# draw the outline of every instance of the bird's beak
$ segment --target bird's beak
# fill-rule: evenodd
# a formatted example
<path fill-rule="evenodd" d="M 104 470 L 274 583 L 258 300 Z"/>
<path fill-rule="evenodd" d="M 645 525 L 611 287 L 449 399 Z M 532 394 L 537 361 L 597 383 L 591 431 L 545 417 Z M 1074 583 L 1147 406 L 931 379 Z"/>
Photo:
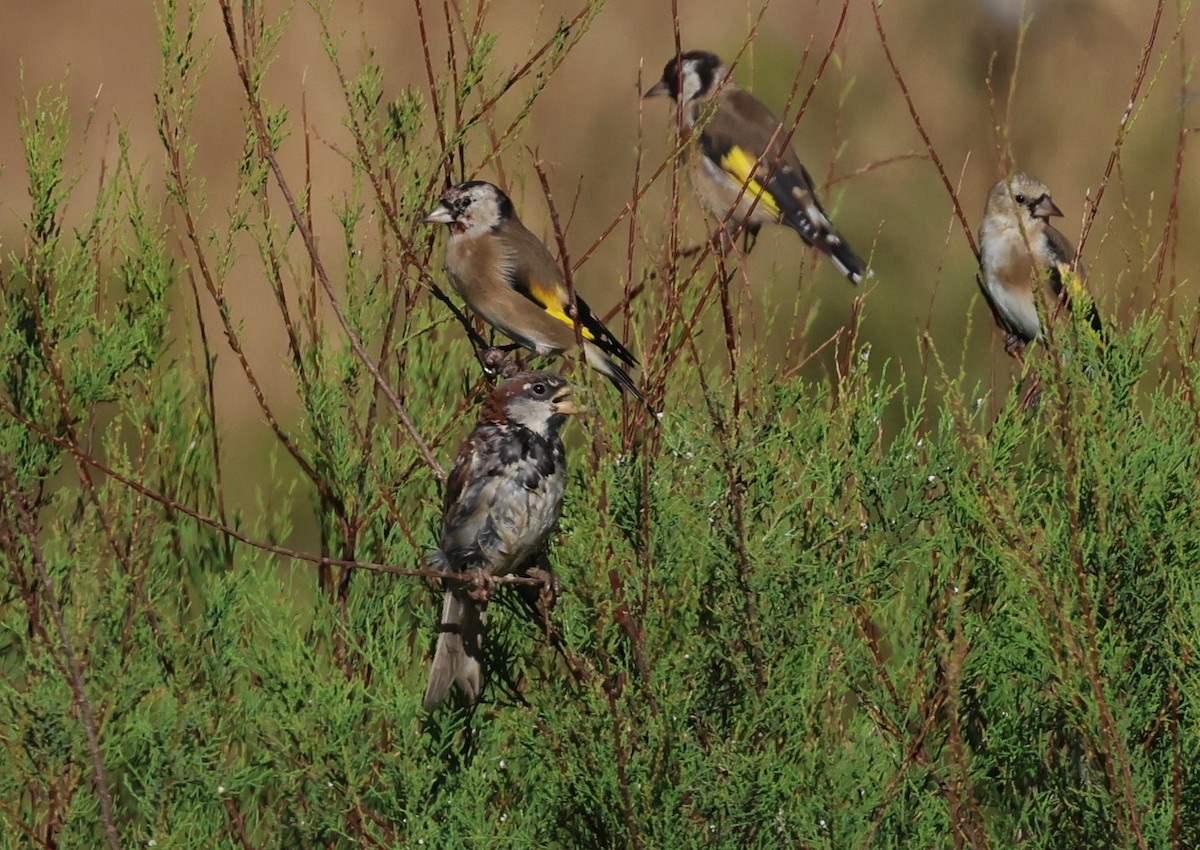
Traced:
<path fill-rule="evenodd" d="M 1047 219 L 1052 216 L 1063 216 L 1062 212 L 1054 203 L 1049 195 L 1043 195 L 1031 212 L 1035 218 L 1042 218 Z"/>
<path fill-rule="evenodd" d="M 643 94 L 643 99 L 667 95 L 669 94 L 670 90 L 666 80 L 661 80 Z"/>
<path fill-rule="evenodd" d="M 430 211 L 424 219 L 425 223 L 435 223 L 450 224 L 454 222 L 454 217 L 450 208 L 444 202 L 440 202 L 434 209 Z"/>
<path fill-rule="evenodd" d="M 553 400 L 553 405 L 556 413 L 566 415 L 580 414 L 581 410 L 575 403 L 572 388 L 568 385 L 558 392 Z"/>

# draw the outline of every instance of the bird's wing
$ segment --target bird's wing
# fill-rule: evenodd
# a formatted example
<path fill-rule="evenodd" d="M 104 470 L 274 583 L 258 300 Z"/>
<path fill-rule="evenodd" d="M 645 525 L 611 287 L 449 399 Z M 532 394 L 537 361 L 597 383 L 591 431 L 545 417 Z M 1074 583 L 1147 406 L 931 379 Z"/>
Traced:
<path fill-rule="evenodd" d="M 739 182 L 747 185 L 746 196 L 760 195 L 766 210 L 794 227 L 793 221 L 801 222 L 814 218 L 814 210 L 824 222 L 825 215 L 816 199 L 813 180 L 790 147 L 783 144 L 784 133 L 773 113 L 750 93 L 738 89 L 721 96 L 718 109 L 701 133 L 701 145 L 705 154 Z M 799 227 L 801 235 L 806 237 L 805 228 Z"/>
<path fill-rule="evenodd" d="M 443 528 L 452 526 L 461 520 L 462 515 L 471 509 L 467 497 L 470 492 L 469 483 L 479 476 L 482 463 L 481 440 L 477 439 L 479 433 L 476 429 L 463 443 L 447 479 L 444 492 L 442 518 Z"/>
<path fill-rule="evenodd" d="M 1094 301 L 1084 287 L 1086 271 L 1082 261 L 1077 262 L 1073 271 L 1071 265 L 1076 253 L 1074 248 L 1067 237 L 1051 225 L 1046 225 L 1045 232 L 1049 254 L 1052 261 L 1049 271 L 1051 285 L 1056 296 L 1064 297 L 1069 307 L 1073 309 L 1086 308 L 1086 317 L 1091 327 L 1103 341 L 1105 337 L 1104 327 Z"/>
<path fill-rule="evenodd" d="M 570 297 L 564 284 L 561 271 L 541 241 L 523 226 L 518 230 L 509 235 L 513 242 L 512 261 L 507 268 L 507 281 L 514 290 L 536 304 L 548 315 L 573 329 L 575 323 L 569 313 Z M 593 343 L 602 351 L 633 367 L 639 362 L 600 321 L 577 292 L 575 299 L 583 339 Z"/>
<path fill-rule="evenodd" d="M 997 326 L 1007 334 L 1018 334 L 1018 329 L 1007 317 L 993 296 L 986 282 L 986 274 L 981 267 L 976 276 L 977 286 L 989 307 Z"/>
<path fill-rule="evenodd" d="M 784 143 L 784 132 L 769 109 L 747 92 L 735 90 L 718 96 L 718 109 L 701 132 L 700 143 L 705 156 L 720 167 L 735 183 L 745 185 L 744 199 L 748 202 L 758 196 L 757 209 L 796 231 L 803 241 L 827 254 L 852 284 L 860 283 L 867 271 L 867 263 L 850 248 L 836 231 L 816 197 L 814 182 L 789 145 Z"/>
<path fill-rule="evenodd" d="M 506 536 L 497 527 L 497 510 L 506 511 L 504 489 L 508 480 L 505 456 L 489 447 L 489 442 L 498 438 L 489 432 L 488 426 L 479 426 L 465 441 L 447 481 L 444 502 L 440 548 L 452 569 L 459 570 L 474 568 L 496 571 L 508 556 Z"/>

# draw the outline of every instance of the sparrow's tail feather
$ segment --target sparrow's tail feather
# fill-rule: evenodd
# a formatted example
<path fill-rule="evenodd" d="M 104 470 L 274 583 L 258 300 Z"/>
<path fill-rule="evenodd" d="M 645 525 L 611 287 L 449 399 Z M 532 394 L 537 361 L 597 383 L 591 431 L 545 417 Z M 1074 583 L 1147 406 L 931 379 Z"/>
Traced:
<path fill-rule="evenodd" d="M 445 595 L 436 648 L 423 703 L 424 710 L 432 710 L 444 700 L 452 685 L 457 685 L 469 704 L 475 704 L 482 687 L 482 645 L 485 619 L 476 603 L 448 590 Z"/>

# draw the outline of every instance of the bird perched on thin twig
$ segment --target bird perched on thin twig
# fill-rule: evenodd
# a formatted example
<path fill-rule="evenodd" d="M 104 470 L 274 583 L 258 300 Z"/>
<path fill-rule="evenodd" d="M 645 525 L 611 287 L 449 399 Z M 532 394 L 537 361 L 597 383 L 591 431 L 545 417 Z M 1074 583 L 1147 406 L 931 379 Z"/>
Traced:
<path fill-rule="evenodd" d="M 446 254 L 446 268 L 453 286 L 476 314 L 518 343 L 540 355 L 558 355 L 577 346 L 575 322 L 562 272 L 543 242 L 521 223 L 508 196 L 492 183 L 471 180 L 449 189 L 424 221 L 446 224 L 450 231 Z M 576 294 L 575 303 L 586 361 L 622 391 L 627 390 L 645 404 L 644 397 L 621 364 L 636 369 L 638 361 L 592 312 L 585 301 Z"/>
<path fill-rule="evenodd" d="M 1095 305 L 1082 286 L 1087 274 L 1082 263 L 1076 260 L 1076 251 L 1067 238 L 1049 223 L 1050 216 L 1063 216 L 1045 184 L 1026 173 L 1018 173 L 1009 179 L 999 181 L 990 191 L 979 230 L 981 270 L 981 288 L 1000 326 L 1007 332 L 1006 349 L 1011 355 L 1042 336 L 1034 285 L 1048 281 L 1056 300 L 1070 308 L 1073 301 L 1084 301 L 1085 315 L 1093 331 L 1103 340 L 1104 329 Z"/>
<path fill-rule="evenodd" d="M 785 225 L 796 231 L 805 243 L 827 255 L 851 284 L 859 284 L 867 273 L 867 265 L 838 234 L 817 199 L 813 180 L 785 140 L 785 132 L 775 115 L 753 95 L 737 87 L 719 56 L 703 51 L 689 51 L 666 63 L 661 80 L 645 93 L 644 98 L 666 95 L 684 104 L 684 116 L 688 131 L 698 131 L 698 154 L 693 159 L 690 177 L 705 207 L 720 220 L 729 236 L 742 227 L 753 238 L 765 222 Z"/>
<path fill-rule="evenodd" d="M 457 582 L 445 590 L 436 648 L 423 705 L 429 711 L 441 702 L 454 684 L 472 705 L 478 698 L 483 682 L 482 655 L 487 603 L 493 578 L 518 571 L 541 550 L 560 517 L 566 481 L 566 453 L 559 432 L 567 417 L 578 412 L 569 383 L 559 375 L 548 372 L 525 372 L 508 379 L 493 390 L 482 405 L 477 425 L 462 445 L 446 485 L 439 547 L 430 557 L 430 562 L 443 571 L 476 574 L 474 582 Z"/>

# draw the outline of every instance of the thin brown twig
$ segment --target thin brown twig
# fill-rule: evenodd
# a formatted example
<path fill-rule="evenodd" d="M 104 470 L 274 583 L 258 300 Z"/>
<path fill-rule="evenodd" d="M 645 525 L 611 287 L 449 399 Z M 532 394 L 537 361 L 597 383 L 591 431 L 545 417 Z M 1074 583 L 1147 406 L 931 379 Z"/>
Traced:
<path fill-rule="evenodd" d="M 1181 124 L 1177 138 L 1175 159 L 1172 177 L 1172 188 L 1161 239 L 1161 248 L 1158 252 L 1158 261 L 1154 277 L 1154 282 L 1150 305 L 1150 310 L 1154 309 L 1159 301 L 1162 281 L 1169 254 L 1172 260 L 1173 280 L 1175 276 L 1174 269 L 1178 248 L 1178 230 L 1180 210 L 1180 191 L 1183 184 L 1182 178 L 1187 140 L 1192 131 Z M 1173 284 L 1168 290 L 1168 299 L 1175 289 Z M 1177 237 L 1171 240 L 1173 232 Z M 1186 85 L 1181 80 L 1181 87 Z"/>
<path fill-rule="evenodd" d="M 417 16 L 418 26 L 427 80 L 434 127 L 442 150 L 447 150 L 444 122 L 438 89 L 438 79 L 433 67 L 430 51 L 430 40 L 427 31 L 423 4 L 422 0 L 414 0 L 414 6 Z M 445 158 L 442 164 L 445 171 L 445 177 L 448 185 L 453 182 L 452 160 Z"/>
<path fill-rule="evenodd" d="M 1080 464 L 1082 452 L 1069 396 L 1058 403 L 1058 428 L 1064 461 L 1061 465 L 1063 484 L 1067 499 L 1070 558 L 1080 612 L 1083 623 L 1083 642 L 1074 635 L 1070 636 L 1083 667 L 1098 708 L 1102 730 L 1120 773 L 1119 778 L 1105 759 L 1104 766 L 1112 793 L 1124 793 L 1129 825 L 1140 850 L 1147 850 L 1134 791 L 1129 757 L 1112 711 L 1111 701 L 1105 693 L 1104 676 L 1097 641 L 1097 621 L 1089 590 L 1082 538 Z M 1071 385 L 1065 380 L 1063 358 L 1050 358 L 1058 387 L 1069 393 Z M 1058 349 L 1056 322 L 1048 322 L 1046 331 L 1049 345 Z M 1044 298 L 1046 294 L 1043 288 L 1038 295 Z M 1120 822 L 1121 814 L 1119 807 L 1116 812 Z"/>
<path fill-rule="evenodd" d="M 622 813 L 628 834 L 628 839 L 634 848 L 644 848 L 644 841 L 637 826 L 627 770 L 628 756 L 622 737 L 621 720 L 622 715 L 617 702 L 618 695 L 613 673 L 607 653 L 603 653 L 601 657 L 604 679 L 603 689 L 609 711 L 612 743 L 618 787 L 621 795 Z"/>
<path fill-rule="evenodd" d="M 105 774 L 103 755 L 94 711 L 87 695 L 82 667 L 74 651 L 57 594 L 45 563 L 38 540 L 39 532 L 37 523 L 30 511 L 7 463 L 0 464 L 0 474 L 21 528 L 24 534 L 41 593 L 52 619 L 75 703 L 79 711 L 92 762 L 93 783 L 100 809 L 106 842 L 112 850 L 120 850 L 121 844 L 115 823 L 112 797 Z"/>
<path fill-rule="evenodd" d="M 317 249 L 315 238 L 292 192 L 274 151 L 259 95 L 252 81 L 247 58 L 238 44 L 231 0 L 219 0 L 230 46 L 249 107 L 254 131 L 260 147 L 260 152 L 268 164 L 316 271 L 318 279 L 334 313 L 354 352 L 393 407 L 394 412 L 420 454 L 440 481 L 445 482 L 446 473 L 409 417 L 403 405 L 393 391 L 359 338 L 342 308 Z"/>
<path fill-rule="evenodd" d="M 199 271 L 207 291 L 217 307 L 226 340 L 255 398 L 256 403 L 276 438 L 323 497 L 331 498 L 325 481 L 316 471 L 283 428 L 266 398 L 266 394 L 246 354 L 239 335 L 232 322 L 222 287 L 218 285 L 207 256 L 188 197 L 190 190 L 182 154 L 177 143 L 179 132 L 173 124 L 164 104 L 159 115 L 160 125 L 159 134 L 167 152 L 169 176 L 174 187 L 172 194 L 184 218 L 184 228 L 196 259 L 195 266 Z M 205 325 L 197 298 L 197 317 L 203 336 Z M 216 420 L 213 419 L 214 446 L 216 443 Z M 188 265 L 189 278 L 193 275 L 192 266 Z"/>
<path fill-rule="evenodd" d="M 1136 73 L 1132 90 L 1119 122 L 1115 141 L 1110 151 L 1103 175 L 1094 197 L 1087 207 L 1076 253 L 1076 259 L 1082 254 L 1091 230 L 1099 211 L 1099 207 L 1124 144 L 1129 128 L 1129 123 L 1148 70 L 1150 60 L 1165 6 L 1165 0 L 1158 0 L 1155 6 L 1155 10 L 1148 37 L 1144 45 Z"/>
<path fill-rule="evenodd" d="M 929 155 L 911 151 L 903 154 L 898 154 L 867 162 L 858 168 L 841 175 L 834 176 L 825 181 L 825 186 L 829 188 L 865 175 L 898 162 L 913 160 L 926 160 L 930 159 Z"/>
<path fill-rule="evenodd" d="M 1014 551 L 1022 553 L 1021 563 L 1027 567 L 1034 580 L 1038 610 L 1046 625 L 1056 631 L 1063 639 L 1050 645 L 1056 662 L 1065 673 L 1070 670 L 1066 657 L 1085 675 L 1100 713 L 1101 731 L 1111 750 L 1112 759 L 1104 758 L 1104 767 L 1110 794 L 1125 797 L 1125 812 L 1117 811 L 1117 818 L 1129 820 L 1128 827 L 1139 847 L 1145 850 L 1146 842 L 1141 828 L 1129 762 L 1104 687 L 1104 677 L 1094 645 L 1095 619 L 1085 594 L 1081 599 L 1089 645 L 1084 648 L 1037 553 L 1042 529 L 1026 530 L 993 467 L 983 465 L 987 452 L 977 451 L 972 454 L 971 474 L 990 510 L 990 515 L 998 525 L 993 530 L 998 539 L 1011 541 Z M 978 442 L 980 438 L 971 431 L 967 417 L 956 407 L 954 411 L 955 424 L 966 444 Z M 1063 385 L 1061 361 L 1053 357 L 1058 372 L 1059 386 Z M 1053 327 L 1048 326 L 1049 344 L 1054 346 Z M 1078 704 L 1082 697 L 1075 694 L 1074 699 Z M 1118 762 L 1115 772 L 1110 760 Z M 1078 565 L 1074 571 L 1080 581 Z M 1076 551 L 1072 557 L 1081 557 Z"/>
<path fill-rule="evenodd" d="M 880 41 L 894 77 L 902 92 L 910 115 L 932 161 L 953 204 L 955 214 L 958 219 L 971 250 L 978 262 L 980 253 L 970 226 L 961 205 L 958 194 L 949 178 L 940 156 L 923 124 L 905 80 L 891 51 L 881 17 L 880 4 L 872 2 L 870 6 Z"/>
<path fill-rule="evenodd" d="M 226 795 L 222 797 L 222 802 L 239 845 L 246 850 L 252 850 L 253 846 L 250 842 L 246 830 L 244 820 L 234 800 L 230 796 Z"/>
<path fill-rule="evenodd" d="M 311 554 L 258 540 L 218 521 L 214 518 L 121 473 L 89 454 L 72 442 L 56 435 L 21 414 L 4 399 L 0 397 L 0 410 L 6 413 L 23 426 L 68 452 L 80 467 L 93 469 L 167 508 L 180 513 L 230 538 L 257 550 L 318 566 L 332 566 L 398 575 L 428 578 L 471 579 L 471 574 L 448 573 L 441 570 L 404 568 L 383 564 Z M 541 584 L 539 580 L 510 575 L 493 579 L 500 584 Z"/>
<path fill-rule="evenodd" d="M 576 299 L 576 292 L 570 254 L 563 227 L 544 166 L 537 152 L 532 149 L 527 149 L 531 159 L 532 166 L 538 178 L 547 206 L 559 254 L 559 261 L 568 297 L 568 315 L 573 319 L 573 328 L 581 371 L 587 369 L 587 361 L 583 346 L 583 336 Z"/>
<path fill-rule="evenodd" d="M 222 523 L 228 524 L 224 500 L 224 489 L 222 482 L 220 456 L 220 444 L 216 401 L 215 380 L 215 358 L 211 351 L 197 283 L 191 263 L 186 265 L 186 273 L 193 296 L 201 345 L 201 352 L 204 360 L 206 396 L 210 426 L 214 468 L 214 486 L 216 494 L 217 515 Z M 227 549 L 226 553 L 228 566 L 232 567 L 232 553 Z M 179 247 L 182 257 L 183 249 L 182 243 Z"/>

